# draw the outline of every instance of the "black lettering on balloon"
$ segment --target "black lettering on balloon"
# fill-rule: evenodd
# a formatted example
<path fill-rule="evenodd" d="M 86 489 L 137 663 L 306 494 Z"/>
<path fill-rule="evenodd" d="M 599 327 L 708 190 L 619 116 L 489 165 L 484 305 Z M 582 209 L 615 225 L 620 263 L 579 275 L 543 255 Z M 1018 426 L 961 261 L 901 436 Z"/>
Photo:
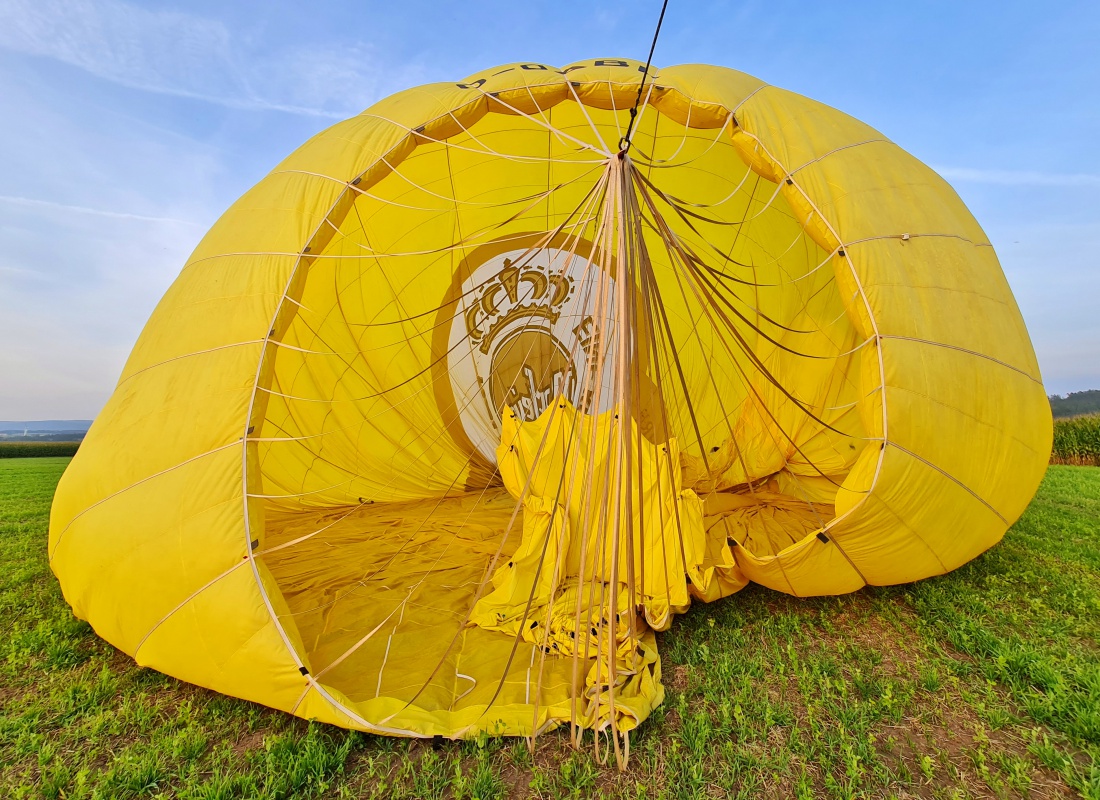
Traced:
<path fill-rule="evenodd" d="M 620 60 L 598 60 L 594 62 L 594 66 L 600 67 L 603 66 L 628 67 L 629 65 L 626 61 Z"/>
<path fill-rule="evenodd" d="M 468 84 L 459 83 L 455 85 L 462 89 L 471 89 L 478 88 L 486 83 L 486 79 L 483 78 Z"/>

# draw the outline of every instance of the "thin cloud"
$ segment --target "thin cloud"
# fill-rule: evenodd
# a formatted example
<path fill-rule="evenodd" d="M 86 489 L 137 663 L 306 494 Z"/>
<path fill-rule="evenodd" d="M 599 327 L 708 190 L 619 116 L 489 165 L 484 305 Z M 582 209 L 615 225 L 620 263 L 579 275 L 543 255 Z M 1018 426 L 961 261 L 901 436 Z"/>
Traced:
<path fill-rule="evenodd" d="M 940 167 L 935 170 L 944 178 L 954 181 L 979 183 L 1008 186 L 1092 187 L 1100 186 L 1100 175 L 1080 173 L 1050 173 L 1035 171 L 992 170 L 968 168 Z"/>
<path fill-rule="evenodd" d="M 144 215 L 58 203 L 50 201 L 14 196 L 0 195 L 0 203 L 6 203 L 18 205 L 68 211 L 117 219 L 188 225 L 199 225 L 195 222 L 176 218 Z"/>
<path fill-rule="evenodd" d="M 330 119 L 344 119 L 376 98 L 378 86 L 361 70 L 371 55 L 362 48 L 302 53 L 293 50 L 254 56 L 218 21 L 174 11 L 150 10 L 116 0 L 7 0 L 4 26 L 0 26 L 0 47 L 29 55 L 54 59 L 126 87 L 201 101 L 241 110 L 269 110 Z"/>
<path fill-rule="evenodd" d="M 53 277 L 39 271 L 18 267 L 14 267 L 0 264 L 0 275 L 4 274 L 13 275 L 19 278 L 34 280 L 50 283 L 55 283 L 56 281 Z"/>

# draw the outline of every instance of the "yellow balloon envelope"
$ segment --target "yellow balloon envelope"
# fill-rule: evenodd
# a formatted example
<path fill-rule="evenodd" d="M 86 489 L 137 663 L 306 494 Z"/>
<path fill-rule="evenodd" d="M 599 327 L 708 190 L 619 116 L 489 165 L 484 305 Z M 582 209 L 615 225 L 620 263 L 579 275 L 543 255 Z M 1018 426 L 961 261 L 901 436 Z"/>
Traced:
<path fill-rule="evenodd" d="M 655 635 L 693 600 L 715 601 L 753 582 L 798 596 L 836 594 L 944 574 L 993 546 L 1026 507 L 1045 469 L 1051 440 L 1050 412 L 1029 337 L 991 245 L 949 184 L 873 129 L 835 110 L 729 69 L 691 65 L 652 71 L 644 86 L 638 62 L 608 59 L 557 67 L 518 63 L 399 93 L 312 138 L 234 204 L 206 235 L 148 322 L 111 397 L 61 481 L 52 510 L 49 560 L 75 613 L 139 663 L 207 688 L 338 725 L 398 736 L 532 735 L 561 724 L 613 732 L 616 746 L 664 697 Z"/>

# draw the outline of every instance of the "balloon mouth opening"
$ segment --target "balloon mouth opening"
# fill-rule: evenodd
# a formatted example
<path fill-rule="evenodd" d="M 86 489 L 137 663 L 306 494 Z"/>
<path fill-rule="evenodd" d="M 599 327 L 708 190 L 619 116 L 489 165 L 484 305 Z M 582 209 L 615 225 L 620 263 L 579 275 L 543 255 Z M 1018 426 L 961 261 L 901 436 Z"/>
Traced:
<path fill-rule="evenodd" d="M 267 593 L 276 599 L 278 620 L 316 685 L 360 724 L 386 731 L 430 735 L 499 728 L 529 734 L 565 720 L 627 732 L 658 702 L 659 663 L 651 636 L 694 598 L 717 599 L 754 580 L 774 582 L 779 553 L 826 545 L 817 537 L 836 516 L 837 495 L 868 444 L 858 381 L 861 341 L 849 309 L 852 299 L 833 271 L 837 255 L 818 242 L 781 181 L 770 180 L 744 154 L 731 113 L 722 124 L 696 128 L 654 108 L 643 109 L 629 147 L 615 148 L 617 110 L 565 100 L 545 109 L 504 108 L 464 121 L 459 115 L 419 129 L 401 153 L 348 185 L 299 263 L 261 373 L 264 406 L 250 460 L 250 515 Z"/>

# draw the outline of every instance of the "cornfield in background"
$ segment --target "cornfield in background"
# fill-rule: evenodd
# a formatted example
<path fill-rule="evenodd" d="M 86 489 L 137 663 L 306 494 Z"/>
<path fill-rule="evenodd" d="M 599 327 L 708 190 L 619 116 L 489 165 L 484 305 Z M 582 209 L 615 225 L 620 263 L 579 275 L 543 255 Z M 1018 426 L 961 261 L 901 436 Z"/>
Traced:
<path fill-rule="evenodd" d="M 1064 419 L 1055 419 L 1054 424 L 1053 444 L 1051 462 L 1057 464 L 1100 465 L 1100 414 L 1095 414 Z"/>
<path fill-rule="evenodd" d="M 80 442 L 53 442 L 49 441 L 39 442 L 34 441 L 28 442 L 24 441 L 6 442 L 0 441 L 0 459 L 7 458 L 42 457 L 69 457 L 75 454 L 79 446 Z"/>

